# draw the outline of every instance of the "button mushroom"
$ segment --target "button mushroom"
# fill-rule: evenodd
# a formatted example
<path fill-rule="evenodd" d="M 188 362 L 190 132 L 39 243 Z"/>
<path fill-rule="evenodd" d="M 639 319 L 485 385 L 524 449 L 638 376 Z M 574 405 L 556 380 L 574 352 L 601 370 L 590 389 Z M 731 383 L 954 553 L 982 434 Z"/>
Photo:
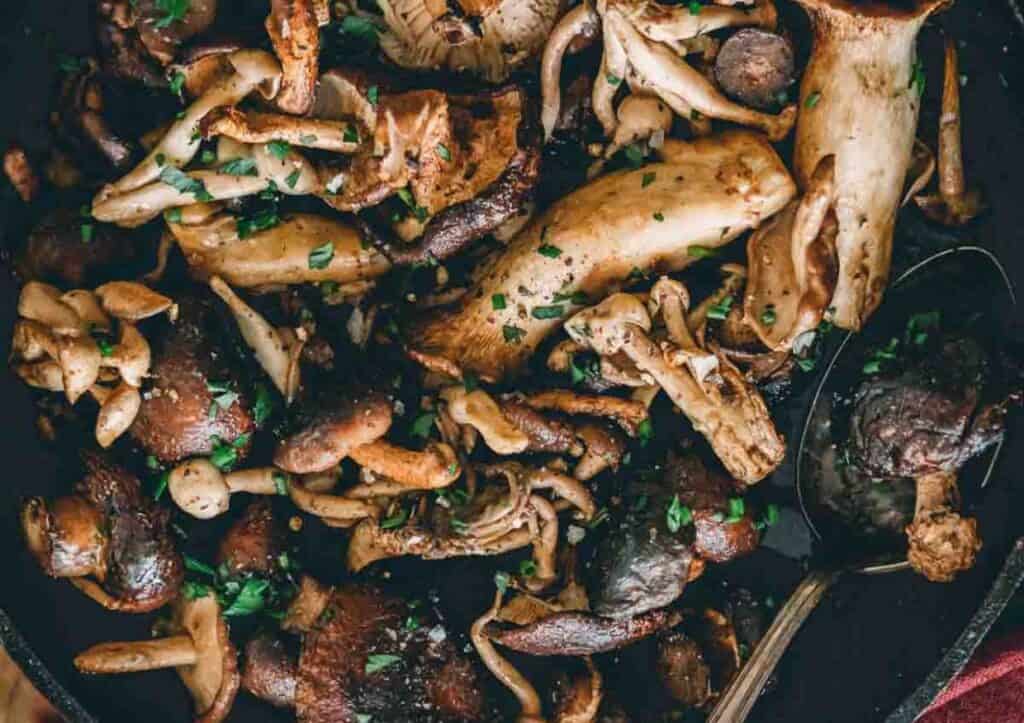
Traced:
<path fill-rule="evenodd" d="M 193 459 L 174 468 L 168 476 L 168 491 L 179 508 L 199 519 L 209 519 L 228 511 L 230 494 L 241 492 L 260 495 L 280 494 L 288 479 L 273 467 L 249 469 L 224 474 L 207 459 Z"/>
<path fill-rule="evenodd" d="M 197 719 L 203 723 L 219 723 L 229 715 L 240 683 L 236 651 L 230 640 L 228 629 L 216 600 L 210 593 L 194 599 L 181 598 L 175 606 L 171 626 L 172 635 L 147 641 L 100 643 L 79 654 L 74 661 L 75 667 L 85 674 L 120 674 L 174 668 L 193 698 Z"/>
<path fill-rule="evenodd" d="M 492 381 L 517 372 L 543 340 L 559 326 L 560 319 L 580 306 L 573 298 L 601 298 L 638 270 L 683 268 L 697 259 L 688 250 L 693 247 L 713 248 L 724 245 L 751 226 L 781 209 L 794 196 L 795 188 L 779 158 L 762 136 L 740 130 L 687 143 L 667 140 L 660 151 L 664 161 L 600 178 L 566 196 L 529 224 L 500 254 L 478 266 L 473 287 L 452 307 L 429 312 L 408 333 L 408 347 L 426 358 L 442 360 Z"/>
<path fill-rule="evenodd" d="M 800 184 L 806 188 L 823 157 L 834 155 L 839 276 L 831 304 L 835 307 L 834 322 L 842 328 L 858 330 L 881 301 L 888 279 L 894 225 L 912 155 L 923 83 L 915 77 L 916 38 L 927 17 L 948 4 L 943 0 L 923 0 L 904 7 L 870 7 L 838 0 L 798 0 L 811 19 L 814 36 L 812 51 L 801 82 L 799 116 L 795 135 L 794 172 Z M 871 72 L 866 75 L 861 72 L 866 63 Z"/>
<path fill-rule="evenodd" d="M 576 342 L 588 346 L 601 355 L 611 355 L 622 352 L 642 371 L 649 373 L 688 418 L 696 430 L 704 435 L 730 472 L 747 484 L 753 484 L 765 477 L 782 462 L 785 447 L 772 422 L 761 396 L 726 359 L 703 351 L 693 346 L 689 348 L 671 345 L 661 348 L 650 339 L 651 320 L 641 302 L 632 296 L 622 293 L 613 295 L 597 306 L 584 310 L 566 322 L 566 330 Z M 672 361 L 673 353 L 681 354 L 683 367 Z M 711 359 L 714 368 L 706 367 L 704 361 Z"/>
<path fill-rule="evenodd" d="M 161 607 L 178 594 L 182 584 L 184 572 L 181 556 L 175 551 L 169 529 L 169 514 L 142 494 L 140 482 L 130 473 L 95 453 L 83 453 L 87 474 L 76 484 L 74 494 L 48 502 L 38 497 L 27 500 L 21 509 L 21 522 L 30 550 L 46 574 L 53 577 L 68 578 L 87 595 L 109 609 L 124 612 L 147 612 Z"/>

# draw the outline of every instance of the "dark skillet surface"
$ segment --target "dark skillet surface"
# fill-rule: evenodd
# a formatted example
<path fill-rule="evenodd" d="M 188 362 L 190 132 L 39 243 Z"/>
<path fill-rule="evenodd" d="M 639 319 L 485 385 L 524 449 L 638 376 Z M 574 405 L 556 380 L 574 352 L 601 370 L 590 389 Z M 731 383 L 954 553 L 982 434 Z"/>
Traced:
<path fill-rule="evenodd" d="M 750 721 L 864 723 L 882 719 L 920 684 L 959 635 L 990 588 L 1014 539 L 1023 533 L 1024 487 L 1016 481 L 1024 460 L 1019 422 L 1004 450 L 990 488 L 977 512 L 986 543 L 975 569 L 948 586 L 931 585 L 907 572 L 868 578 L 850 576 L 841 581 L 812 616 L 780 664 L 778 685 L 756 705 Z M 59 459 L 36 438 L 29 392 L 8 373 L 0 373 L 4 433 L 0 437 L 0 453 L 5 461 L 5 492 L 0 505 L 0 546 L 7 551 L 0 603 L 23 637 L 23 643 L 0 618 L 0 639 L 53 696 L 52 682 L 63 686 L 99 721 L 178 722 L 191 720 L 187 696 L 172 672 L 87 680 L 73 673 L 72 654 L 102 639 L 147 637 L 151 616 L 119 616 L 106 612 L 64 583 L 44 578 L 30 560 L 19 539 L 15 506 L 21 495 L 63 493 L 73 480 L 75 459 Z M 976 242 L 994 251 L 1004 263 L 1019 293 L 1024 287 L 1024 41 L 1024 24 L 1004 0 L 963 1 L 940 19 L 962 40 L 961 71 L 969 77 L 962 94 L 968 180 L 982 182 L 993 209 L 963 236 L 927 228 L 914 210 L 905 212 L 900 221 L 896 253 L 896 272 L 933 251 L 957 242 Z M 8 0 L 0 4 L 0 85 L 7 93 L 0 121 L 0 142 L 15 138 L 31 146 L 44 142 L 52 48 L 83 54 L 90 48 L 86 2 Z M 783 510 L 781 523 L 767 534 L 766 548 L 722 571 L 730 578 L 780 602 L 804 573 L 799 559 L 810 553 L 809 536 L 794 505 L 792 464 L 810 388 L 800 398 L 789 401 L 779 422 L 789 441 L 790 461 L 769 482 L 776 498 L 793 506 Z M 920 133 L 934 146 L 941 51 L 939 33 L 930 25 L 921 38 L 929 79 Z M 260 723 L 293 719 L 241 694 L 230 720 Z M 16 291 L 7 274 L 0 275 L 0 338 L 6 356 Z M 462 596 L 483 602 L 490 594 L 490 580 L 482 577 Z M 10 229 L 18 206 L 5 196 L 0 230 Z M 459 579 L 460 566 L 443 565 L 450 579 Z M 74 700 L 56 701 L 75 719 Z M 32 650 L 52 676 L 32 663 Z"/>

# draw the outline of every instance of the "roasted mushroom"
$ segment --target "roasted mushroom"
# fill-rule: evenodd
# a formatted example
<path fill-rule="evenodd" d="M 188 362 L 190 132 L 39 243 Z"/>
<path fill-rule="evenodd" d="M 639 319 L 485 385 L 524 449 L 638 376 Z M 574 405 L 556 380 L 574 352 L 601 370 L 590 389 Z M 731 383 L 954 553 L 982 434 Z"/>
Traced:
<path fill-rule="evenodd" d="M 97 224 L 90 218 L 83 217 L 78 210 L 63 208 L 45 214 L 27 236 L 24 247 L 15 257 L 16 268 L 23 279 L 65 284 L 76 287 L 108 280 L 113 273 L 133 264 L 136 254 L 136 247 L 123 230 L 104 224 Z"/>
<path fill-rule="evenodd" d="M 137 478 L 97 453 L 82 453 L 87 473 L 76 486 L 74 494 L 48 502 L 38 497 L 27 500 L 21 509 L 21 521 L 29 548 L 46 574 L 52 577 L 69 578 L 79 589 L 106 608 L 122 612 L 148 612 L 164 605 L 178 595 L 184 578 L 183 560 L 174 548 L 169 527 L 169 514 L 143 494 Z"/>
<path fill-rule="evenodd" d="M 274 102 L 284 112 L 302 116 L 310 110 L 313 104 L 318 70 L 320 37 L 319 24 L 315 8 L 316 0 L 272 0 L 270 12 L 264 24 L 282 66 L 281 89 Z"/>
<path fill-rule="evenodd" d="M 835 207 L 838 229 L 835 242 L 839 265 L 838 279 L 832 302 L 835 323 L 842 328 L 858 330 L 880 303 L 888 282 L 896 211 L 904 194 L 904 182 L 911 164 L 923 83 L 915 72 L 916 40 L 919 30 L 932 13 L 948 4 L 945 0 L 916 0 L 907 6 L 887 7 L 851 3 L 844 0 L 797 0 L 811 18 L 814 35 L 813 48 L 801 82 L 799 116 L 795 135 L 794 172 L 800 185 L 807 189 L 822 159 L 831 154 L 835 159 Z"/>
<path fill-rule="evenodd" d="M 740 130 L 688 143 L 666 141 L 660 152 L 665 161 L 605 176 L 562 198 L 527 226 L 497 257 L 484 262 L 476 271 L 474 287 L 452 307 L 429 313 L 410 330 L 408 347 L 419 354 L 418 360 L 433 360 L 492 381 L 517 372 L 541 342 L 558 327 L 561 318 L 579 308 L 579 297 L 599 299 L 638 272 L 678 270 L 697 260 L 689 249 L 721 246 L 782 208 L 796 192 L 783 164 L 763 137 Z"/>
<path fill-rule="evenodd" d="M 230 640 L 228 629 L 216 599 L 211 593 L 192 599 L 181 597 L 175 605 L 171 636 L 144 641 L 100 643 L 79 654 L 73 662 L 79 671 L 89 674 L 120 674 L 172 668 L 178 673 L 193 699 L 197 723 L 219 723 L 229 715 L 240 684 L 236 651 Z"/>

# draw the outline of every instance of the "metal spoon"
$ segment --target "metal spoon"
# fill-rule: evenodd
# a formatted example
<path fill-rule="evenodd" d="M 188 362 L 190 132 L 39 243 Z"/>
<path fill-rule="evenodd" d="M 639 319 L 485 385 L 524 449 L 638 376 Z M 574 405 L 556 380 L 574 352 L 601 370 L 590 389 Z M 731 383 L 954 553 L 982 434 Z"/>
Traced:
<path fill-rule="evenodd" d="M 884 509 L 874 521 L 868 510 L 870 534 L 865 534 L 863 523 L 856 527 L 825 504 L 829 473 L 836 475 L 831 464 L 822 464 L 822 443 L 827 437 L 834 392 L 850 387 L 834 373 L 850 358 L 856 363 L 861 357 L 844 356 L 844 350 L 864 351 L 861 335 L 846 334 L 823 374 L 811 404 L 798 451 L 796 488 L 803 516 L 816 541 L 816 563 L 788 599 L 742 669 L 719 700 L 706 723 L 743 723 L 785 650 L 832 584 L 845 573 L 880 574 L 908 569 L 905 538 L 901 535 L 904 523 L 896 513 L 887 520 Z M 906 314 L 925 310 L 921 297 L 936 296 L 926 308 L 947 307 L 969 298 L 972 309 L 988 315 L 992 324 L 1000 319 L 999 311 L 1016 305 L 1016 297 L 1005 270 L 994 255 L 980 247 L 964 246 L 942 251 L 913 266 L 897 279 L 878 317 L 891 308 Z M 1002 440 L 980 458 L 973 460 L 959 473 L 961 489 L 981 489 L 987 485 L 1002 446 Z M 919 282 L 959 278 L 960 286 L 931 283 L 931 289 Z M 909 482 L 909 513 L 912 517 L 913 483 Z"/>

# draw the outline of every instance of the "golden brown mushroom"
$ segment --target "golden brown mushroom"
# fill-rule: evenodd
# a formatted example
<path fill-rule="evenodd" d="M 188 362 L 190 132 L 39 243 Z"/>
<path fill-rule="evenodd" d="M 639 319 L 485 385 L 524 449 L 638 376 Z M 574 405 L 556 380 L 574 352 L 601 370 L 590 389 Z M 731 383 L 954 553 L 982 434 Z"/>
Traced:
<path fill-rule="evenodd" d="M 174 668 L 193 698 L 197 723 L 219 723 L 229 715 L 240 683 L 236 651 L 230 640 L 228 630 L 215 597 L 209 593 L 194 599 L 180 598 L 175 606 L 171 626 L 173 635 L 146 641 L 100 643 L 77 655 L 74 662 L 79 671 L 89 674 L 120 674 Z"/>
<path fill-rule="evenodd" d="M 932 582 L 951 582 L 958 573 L 973 567 L 977 552 L 983 547 L 975 519 L 962 517 L 956 510 L 958 495 L 955 472 L 938 471 L 917 477 L 915 513 L 913 520 L 906 530 L 909 547 L 908 560 L 914 569 Z"/>

